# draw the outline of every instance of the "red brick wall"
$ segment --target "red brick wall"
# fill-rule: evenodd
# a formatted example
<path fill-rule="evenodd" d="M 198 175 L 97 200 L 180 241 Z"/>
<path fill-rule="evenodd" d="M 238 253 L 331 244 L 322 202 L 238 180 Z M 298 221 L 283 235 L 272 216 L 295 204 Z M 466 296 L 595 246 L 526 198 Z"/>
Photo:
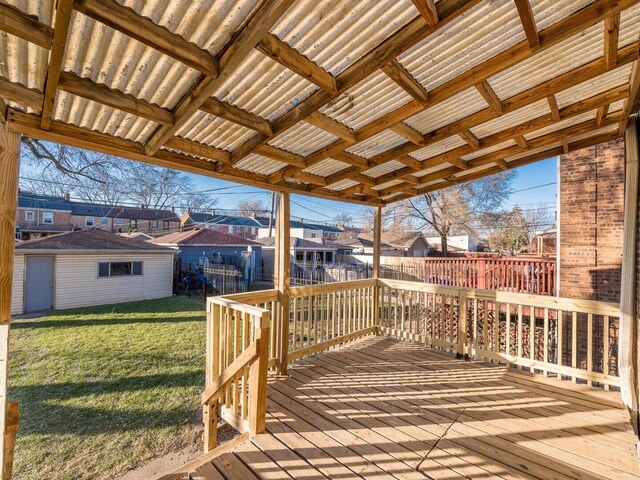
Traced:
<path fill-rule="evenodd" d="M 620 139 L 561 156 L 560 163 L 560 294 L 564 297 L 619 302 L 622 249 L 624 187 L 624 141 Z"/>

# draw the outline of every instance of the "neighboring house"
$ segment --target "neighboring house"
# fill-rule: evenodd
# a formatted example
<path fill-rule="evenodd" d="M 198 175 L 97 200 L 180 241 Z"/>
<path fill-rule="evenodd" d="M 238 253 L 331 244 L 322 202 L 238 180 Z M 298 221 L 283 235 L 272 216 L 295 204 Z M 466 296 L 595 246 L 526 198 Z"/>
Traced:
<path fill-rule="evenodd" d="M 421 232 L 383 232 L 381 238 L 381 256 L 418 257 L 426 257 L 429 252 L 429 244 Z M 373 255 L 373 236 L 370 234 L 363 234 L 359 235 L 337 240 L 334 243 L 342 247 L 339 253 L 358 255 Z"/>
<path fill-rule="evenodd" d="M 314 241 L 298 238 L 291 238 L 290 245 L 290 259 L 292 267 L 292 274 L 297 269 L 303 270 L 320 268 L 327 264 L 336 262 L 337 246 L 329 243 L 321 239 Z M 263 246 L 263 274 L 268 277 L 273 274 L 274 263 L 275 259 L 275 237 L 268 237 L 255 240 Z"/>
<path fill-rule="evenodd" d="M 335 245 L 339 247 L 339 253 L 342 254 L 365 255 L 373 255 L 373 251 L 374 247 L 372 239 L 363 235 L 361 236 L 355 236 L 339 239 L 334 241 Z M 381 244 L 381 255 L 384 256 L 394 255 L 394 248 L 382 241 Z"/>
<path fill-rule="evenodd" d="M 200 227 L 209 229 L 251 240 L 258 238 L 258 230 L 261 224 L 254 219 L 249 217 L 235 216 L 212 213 L 192 212 L 188 210 L 183 215 L 181 219 L 181 224 L 183 228 Z"/>
<path fill-rule="evenodd" d="M 557 252 L 557 229 L 552 229 L 550 230 L 536 232 L 535 236 L 532 240 L 529 246 L 528 253 L 533 255 L 549 257 L 555 257 Z"/>
<path fill-rule="evenodd" d="M 56 197 L 19 192 L 16 225 L 16 237 L 20 239 L 25 240 L 40 238 L 72 230 L 72 225 L 71 214 L 72 208 L 68 197 Z"/>
<path fill-rule="evenodd" d="M 156 209 L 141 207 L 108 206 L 97 204 L 81 202 L 71 202 L 72 210 L 72 221 L 75 228 L 96 228 L 115 233 L 125 233 L 133 231 L 141 232 L 154 236 L 180 230 L 180 219 L 173 210 Z"/>
<path fill-rule="evenodd" d="M 150 243 L 175 249 L 177 257 L 180 263 L 180 270 L 192 271 L 205 266 L 214 267 L 218 265 L 229 265 L 235 267 L 241 273 L 244 280 L 256 280 L 261 278 L 262 268 L 262 245 L 250 240 L 206 228 L 198 228 L 191 230 L 173 233 L 153 239 Z"/>
<path fill-rule="evenodd" d="M 476 237 L 468 235 L 458 235 L 456 236 L 447 236 L 447 245 L 450 251 L 471 252 L 478 252 L 478 240 Z M 441 250 L 441 237 L 427 237 L 426 239 L 429 245 L 436 247 Z"/>
<path fill-rule="evenodd" d="M 99 228 L 113 233 L 135 231 L 143 232 L 152 235 L 156 235 L 179 230 L 180 226 L 180 219 L 172 210 L 154 209 L 139 207 L 110 206 L 95 203 L 72 201 L 69 196 L 59 197 L 33 194 L 20 191 L 18 199 L 17 219 L 17 238 L 24 240 L 44 237 L 76 229 Z"/>
<path fill-rule="evenodd" d="M 16 245 L 12 295 L 12 314 L 55 309 L 64 309 L 166 297 L 172 295 L 173 259 L 174 251 L 168 248 L 131 240 L 96 229 L 64 232 L 54 236 L 22 242 Z"/>
<path fill-rule="evenodd" d="M 338 235 L 345 232 L 339 228 L 331 225 L 305 222 L 301 219 L 299 220 L 290 220 L 290 236 L 294 238 L 311 239 L 334 238 Z M 256 221 L 260 223 L 261 227 L 258 231 L 258 238 L 266 238 L 274 235 L 275 224 L 275 220 L 272 220 L 272 230 L 270 234 L 269 229 L 269 217 L 256 217 Z"/>
<path fill-rule="evenodd" d="M 427 240 L 421 232 L 402 232 L 394 233 L 390 232 L 383 236 L 384 242 L 391 246 L 404 257 L 427 257 L 430 251 L 430 246 Z"/>

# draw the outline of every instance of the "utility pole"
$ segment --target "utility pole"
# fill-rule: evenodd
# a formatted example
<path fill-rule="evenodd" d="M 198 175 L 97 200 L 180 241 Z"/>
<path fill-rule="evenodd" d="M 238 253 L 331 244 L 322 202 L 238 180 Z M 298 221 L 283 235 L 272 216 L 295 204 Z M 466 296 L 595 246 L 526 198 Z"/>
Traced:
<path fill-rule="evenodd" d="M 271 191 L 271 207 L 269 219 L 269 232 L 268 237 L 271 237 L 272 235 L 273 219 L 274 215 L 275 203 L 275 191 Z"/>

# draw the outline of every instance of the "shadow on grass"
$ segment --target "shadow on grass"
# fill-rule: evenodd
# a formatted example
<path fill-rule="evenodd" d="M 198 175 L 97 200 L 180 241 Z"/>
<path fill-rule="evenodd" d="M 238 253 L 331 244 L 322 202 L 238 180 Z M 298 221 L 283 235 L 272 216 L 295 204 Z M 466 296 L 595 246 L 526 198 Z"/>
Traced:
<path fill-rule="evenodd" d="M 112 381 L 92 382 L 71 382 L 13 387 L 9 388 L 9 396 L 19 401 L 21 412 L 19 435 L 38 434 L 58 435 L 62 434 L 85 435 L 130 431 L 174 426 L 191 422 L 194 414 L 194 406 L 188 397 L 177 403 L 181 406 L 174 408 L 162 408 L 156 401 L 153 408 L 145 408 L 145 398 L 157 389 L 200 387 L 204 385 L 204 370 L 194 370 L 183 373 L 124 377 Z M 118 395 L 127 392 L 143 392 L 142 398 L 131 398 L 129 403 L 136 404 L 121 408 L 117 407 Z M 79 407 L 59 404 L 77 397 L 87 397 L 85 406 Z M 93 406 L 94 401 L 106 406 Z M 167 396 L 167 392 L 158 392 L 158 395 Z M 99 398 L 104 395 L 111 398 Z"/>
<path fill-rule="evenodd" d="M 114 318 L 106 319 L 84 320 L 65 319 L 63 320 L 54 320 L 43 317 L 39 319 L 26 321 L 15 320 L 11 322 L 11 329 L 18 329 L 45 328 L 63 328 L 84 327 L 99 326 L 122 325 L 137 324 L 154 323 L 158 324 L 175 323 L 204 322 L 206 318 L 194 316 L 195 317 L 175 318 L 155 317 L 139 318 L 135 317 L 118 319 Z"/>

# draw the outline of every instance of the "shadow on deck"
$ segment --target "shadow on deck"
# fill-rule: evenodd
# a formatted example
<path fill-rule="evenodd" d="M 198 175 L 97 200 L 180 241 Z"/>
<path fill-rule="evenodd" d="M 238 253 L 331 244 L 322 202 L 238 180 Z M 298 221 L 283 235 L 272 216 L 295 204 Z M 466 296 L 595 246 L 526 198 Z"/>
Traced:
<path fill-rule="evenodd" d="M 243 443 L 192 472 L 189 479 L 322 479 L 373 478 L 377 479 L 532 478 L 557 479 L 640 478 L 634 436 L 626 411 L 620 404 L 616 393 L 590 390 L 580 385 L 517 373 L 473 361 L 465 362 L 425 347 L 384 337 L 370 336 L 345 346 L 289 365 L 289 377 L 269 379 L 267 411 L 267 432 Z"/>

